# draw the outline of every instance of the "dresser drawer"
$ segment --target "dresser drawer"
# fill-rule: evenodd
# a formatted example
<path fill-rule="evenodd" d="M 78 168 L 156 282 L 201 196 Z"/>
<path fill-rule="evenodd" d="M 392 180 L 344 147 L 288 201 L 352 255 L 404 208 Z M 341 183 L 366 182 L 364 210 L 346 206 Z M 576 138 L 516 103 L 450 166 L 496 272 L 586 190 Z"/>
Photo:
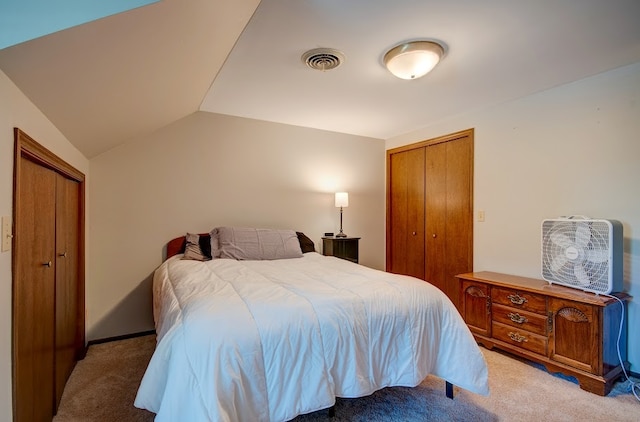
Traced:
<path fill-rule="evenodd" d="M 524 310 L 493 303 L 492 306 L 492 320 L 497 322 L 541 335 L 547 335 L 547 329 L 548 321 L 546 316 L 529 312 Z"/>
<path fill-rule="evenodd" d="M 494 338 L 541 355 L 546 355 L 548 341 L 547 337 L 532 333 L 528 331 L 517 328 L 496 322 L 492 322 L 492 334 Z"/>
<path fill-rule="evenodd" d="M 544 315 L 546 315 L 546 298 L 545 296 L 527 292 L 518 291 L 513 289 L 498 287 L 493 286 L 491 290 L 491 295 L 492 303 L 496 303 Z"/>

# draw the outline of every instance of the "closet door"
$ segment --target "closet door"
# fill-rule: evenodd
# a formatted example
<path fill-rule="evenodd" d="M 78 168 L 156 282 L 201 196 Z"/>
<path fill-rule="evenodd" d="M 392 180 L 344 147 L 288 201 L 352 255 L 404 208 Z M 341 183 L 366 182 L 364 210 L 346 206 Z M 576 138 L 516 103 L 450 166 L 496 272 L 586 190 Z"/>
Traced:
<path fill-rule="evenodd" d="M 77 358 L 76 354 L 78 333 L 78 327 L 83 326 L 80 322 L 79 270 L 79 246 L 78 242 L 80 229 L 80 184 L 57 173 L 56 182 L 56 286 L 55 309 L 55 388 L 56 408 L 60 401 L 65 384 L 73 369 Z"/>
<path fill-rule="evenodd" d="M 387 151 L 387 271 L 414 276 L 426 280 L 441 289 L 460 310 L 458 282 L 454 275 L 472 271 L 473 267 L 473 130 L 471 129 Z"/>
<path fill-rule="evenodd" d="M 419 148 L 391 153 L 388 158 L 387 243 L 387 271 L 395 273 L 409 275 L 419 278 L 424 279 L 425 275 L 425 245 L 424 240 L 425 202 L 425 181 L 424 177 L 425 167 L 425 153 L 424 148 Z"/>
<path fill-rule="evenodd" d="M 19 198 L 16 202 L 17 208 L 15 254 L 16 264 L 13 291 L 14 385 L 15 421 L 50 421 L 54 413 L 54 351 L 52 346 L 54 338 L 55 262 L 54 249 L 55 245 L 56 173 L 21 156 L 20 161 L 21 181 L 15 193 Z"/>
<path fill-rule="evenodd" d="M 425 174 L 426 196 L 425 207 L 426 211 L 425 218 L 425 263 L 426 267 L 425 280 L 436 286 L 446 293 L 445 273 L 446 263 L 446 247 L 447 195 L 447 142 L 426 147 L 426 169 Z"/>
<path fill-rule="evenodd" d="M 15 132 L 14 228 L 13 249 L 12 322 L 14 421 L 50 421 L 55 414 L 67 380 L 77 360 L 85 356 L 84 316 L 84 175 L 47 150 L 16 127 Z"/>
<path fill-rule="evenodd" d="M 473 191 L 473 140 L 467 135 L 426 147 L 426 200 L 425 204 L 426 256 L 426 280 L 441 289 L 459 309 L 459 284 L 454 275 L 472 271 L 473 261 L 473 208 L 472 203 Z"/>

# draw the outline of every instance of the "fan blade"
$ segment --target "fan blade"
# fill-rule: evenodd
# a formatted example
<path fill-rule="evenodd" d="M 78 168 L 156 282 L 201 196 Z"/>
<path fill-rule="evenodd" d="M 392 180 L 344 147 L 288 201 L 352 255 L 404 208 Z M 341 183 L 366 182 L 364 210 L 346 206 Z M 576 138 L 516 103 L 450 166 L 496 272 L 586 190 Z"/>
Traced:
<path fill-rule="evenodd" d="M 553 259 L 551 263 L 551 267 L 552 271 L 556 272 L 560 270 L 566 263 L 568 259 L 567 258 L 564 254 L 557 254 Z"/>
<path fill-rule="evenodd" d="M 586 287 L 590 285 L 591 281 L 587 273 L 584 269 L 582 265 L 579 264 L 574 267 L 574 276 L 575 274 L 577 280 L 580 285 Z"/>
<path fill-rule="evenodd" d="M 550 233 L 550 238 L 553 243 L 559 246 L 563 249 L 565 249 L 573 244 L 573 243 L 569 237 L 561 233 L 555 232 Z"/>
<path fill-rule="evenodd" d="M 597 263 L 601 263 L 605 262 L 609 259 L 609 255 L 608 250 L 600 249 L 594 249 L 590 250 L 586 250 L 586 260 L 592 262 Z"/>
<path fill-rule="evenodd" d="M 581 222 L 577 224 L 575 235 L 575 243 L 578 248 L 583 249 L 587 246 L 591 238 L 591 230 L 588 223 Z"/>

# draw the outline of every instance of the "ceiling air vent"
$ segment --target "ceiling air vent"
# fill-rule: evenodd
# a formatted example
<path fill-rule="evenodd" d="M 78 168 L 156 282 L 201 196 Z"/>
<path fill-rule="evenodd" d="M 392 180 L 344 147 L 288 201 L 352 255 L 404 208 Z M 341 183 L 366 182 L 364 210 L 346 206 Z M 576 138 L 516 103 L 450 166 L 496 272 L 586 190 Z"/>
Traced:
<path fill-rule="evenodd" d="M 303 54 L 301 58 L 306 65 L 312 69 L 324 71 L 334 69 L 341 65 L 345 58 L 344 54 L 338 50 L 327 48 L 318 48 L 307 51 Z"/>

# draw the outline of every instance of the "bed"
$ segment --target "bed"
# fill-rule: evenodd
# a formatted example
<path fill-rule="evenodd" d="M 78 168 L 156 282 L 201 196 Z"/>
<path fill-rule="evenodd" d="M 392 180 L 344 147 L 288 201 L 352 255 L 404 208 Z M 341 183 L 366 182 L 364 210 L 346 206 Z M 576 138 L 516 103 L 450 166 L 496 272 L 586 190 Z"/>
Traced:
<path fill-rule="evenodd" d="M 157 346 L 138 390 L 135 406 L 156 413 L 156 421 L 287 421 L 299 415 L 333 407 L 336 397 L 353 398 L 366 396 L 384 387 L 417 385 L 431 374 L 459 387 L 481 395 L 488 395 L 487 367 L 483 355 L 455 307 L 441 291 L 428 283 L 411 277 L 388 273 L 317 253 L 306 236 L 299 232 L 278 230 L 279 240 L 261 238 L 259 229 L 215 228 L 210 235 L 188 235 L 172 240 L 167 246 L 167 258 L 154 273 L 153 301 L 157 338 Z"/>

